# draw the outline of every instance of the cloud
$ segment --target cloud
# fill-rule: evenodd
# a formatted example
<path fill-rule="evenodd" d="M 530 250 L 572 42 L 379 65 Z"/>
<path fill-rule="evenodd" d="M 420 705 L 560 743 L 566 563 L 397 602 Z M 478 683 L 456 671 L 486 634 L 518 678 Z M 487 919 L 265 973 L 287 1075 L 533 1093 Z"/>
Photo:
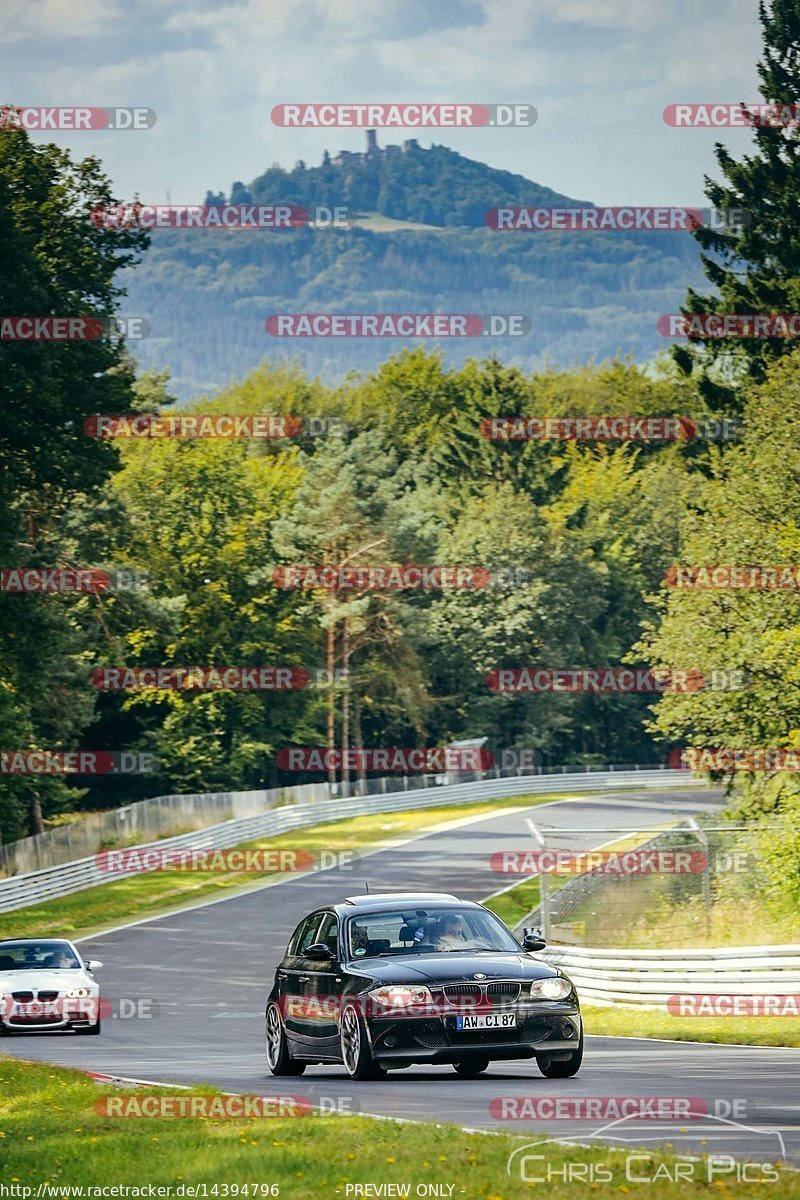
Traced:
<path fill-rule="evenodd" d="M 19 3 L 6 3 L 0 35 L 0 42 L 7 43 L 29 39 L 62 38 L 67 39 L 99 37 L 105 34 L 121 21 L 124 14 L 119 0 L 80 0 L 79 4 L 71 0 L 23 0 Z"/>
<path fill-rule="evenodd" d="M 713 10 L 688 0 L 657 6 L 646 0 L 380 0 L 122 0 L 27 0 L 14 5 L 6 37 L 17 37 L 4 74 L 15 96 L 47 103 L 141 104 L 156 109 L 159 124 L 148 134 L 58 137 L 78 154 L 99 154 L 121 194 L 163 195 L 167 188 L 181 201 L 202 198 L 206 188 L 228 188 L 232 179 L 251 179 L 272 162 L 318 161 L 323 149 L 361 148 L 364 134 L 355 129 L 294 130 L 272 127 L 269 111 L 278 103 L 304 101 L 429 101 L 528 102 L 540 111 L 534 130 L 431 130 L 420 135 L 423 144 L 442 142 L 467 155 L 537 179 L 570 195 L 601 197 L 604 203 L 700 201 L 703 172 L 714 171 L 711 143 L 700 131 L 678 134 L 662 125 L 661 110 L 675 100 L 756 98 L 754 60 L 758 53 L 757 18 L 752 0 L 718 0 Z M 415 133 L 399 130 L 379 140 L 398 141 Z"/>

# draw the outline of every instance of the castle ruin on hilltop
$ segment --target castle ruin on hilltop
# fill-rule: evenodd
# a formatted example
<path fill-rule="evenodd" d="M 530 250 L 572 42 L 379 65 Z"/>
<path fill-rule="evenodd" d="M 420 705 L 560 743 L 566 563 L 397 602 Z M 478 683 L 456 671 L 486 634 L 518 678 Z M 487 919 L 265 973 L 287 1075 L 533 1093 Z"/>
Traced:
<path fill-rule="evenodd" d="M 420 149 L 418 139 L 412 138 L 404 140 L 401 145 L 388 145 L 382 148 L 377 145 L 377 130 L 369 128 L 366 132 L 366 152 L 359 152 L 341 151 L 330 160 L 334 166 L 343 166 L 352 164 L 359 160 L 383 157 L 394 157 L 411 151 Z"/>

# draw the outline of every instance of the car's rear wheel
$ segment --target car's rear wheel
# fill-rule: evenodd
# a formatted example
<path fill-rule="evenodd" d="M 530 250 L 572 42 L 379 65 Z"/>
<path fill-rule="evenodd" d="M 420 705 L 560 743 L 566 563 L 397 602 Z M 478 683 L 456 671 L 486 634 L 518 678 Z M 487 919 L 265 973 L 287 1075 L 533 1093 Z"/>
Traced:
<path fill-rule="evenodd" d="M 356 1080 L 365 1080 L 384 1078 L 387 1072 L 375 1062 L 368 1039 L 365 1024 L 355 1005 L 349 1004 L 343 1009 L 340 1021 L 340 1047 L 343 1064 L 349 1077 Z"/>
<path fill-rule="evenodd" d="M 277 1005 L 271 1004 L 267 1010 L 265 1051 L 268 1066 L 273 1076 L 299 1076 L 304 1073 L 306 1064 L 295 1060 L 290 1056 L 286 1035 Z"/>
<path fill-rule="evenodd" d="M 453 1064 L 455 1070 L 458 1075 L 462 1077 L 468 1078 L 477 1076 L 485 1071 L 489 1065 L 489 1059 L 475 1059 L 473 1060 L 462 1060 Z"/>
<path fill-rule="evenodd" d="M 539 1068 L 544 1076 L 550 1078 L 568 1078 L 574 1076 L 580 1068 L 582 1061 L 584 1044 L 583 1033 L 581 1032 L 578 1048 L 567 1059 L 552 1059 L 548 1056 L 538 1056 L 537 1061 Z"/>

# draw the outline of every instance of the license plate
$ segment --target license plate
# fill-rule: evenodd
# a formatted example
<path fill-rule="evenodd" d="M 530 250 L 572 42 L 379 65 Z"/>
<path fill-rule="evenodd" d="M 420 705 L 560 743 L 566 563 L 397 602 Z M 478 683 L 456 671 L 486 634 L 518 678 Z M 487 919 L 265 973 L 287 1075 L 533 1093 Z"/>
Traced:
<path fill-rule="evenodd" d="M 500 1014 L 470 1015 L 456 1016 L 456 1029 L 460 1031 L 503 1028 L 512 1028 L 516 1026 L 516 1013 L 502 1013 Z"/>

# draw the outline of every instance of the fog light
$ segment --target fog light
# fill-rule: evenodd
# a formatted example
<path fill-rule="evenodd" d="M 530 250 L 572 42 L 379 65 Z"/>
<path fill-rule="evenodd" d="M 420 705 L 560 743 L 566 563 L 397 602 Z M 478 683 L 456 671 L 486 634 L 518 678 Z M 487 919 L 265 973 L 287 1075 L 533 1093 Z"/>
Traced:
<path fill-rule="evenodd" d="M 569 1022 L 564 1022 L 562 1026 L 562 1033 L 563 1037 L 568 1039 L 576 1036 L 576 1032 L 573 1026 Z"/>
<path fill-rule="evenodd" d="M 397 1044 L 397 1039 L 394 1035 L 389 1035 L 384 1039 L 384 1043 L 386 1046 L 393 1047 Z"/>

